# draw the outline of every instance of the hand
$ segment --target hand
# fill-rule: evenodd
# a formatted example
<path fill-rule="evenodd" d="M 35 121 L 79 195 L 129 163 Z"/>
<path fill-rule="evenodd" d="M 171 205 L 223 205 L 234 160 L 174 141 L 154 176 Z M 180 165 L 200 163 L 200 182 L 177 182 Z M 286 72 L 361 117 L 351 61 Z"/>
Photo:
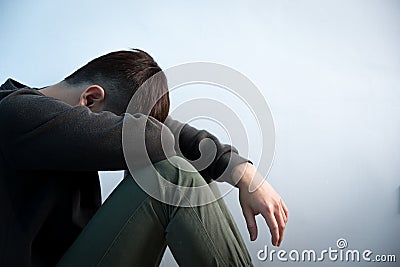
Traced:
<path fill-rule="evenodd" d="M 262 181 L 263 177 L 259 174 L 254 166 L 249 163 L 244 163 L 235 167 L 233 171 L 233 178 L 240 181 L 236 185 L 239 189 L 239 199 L 250 236 L 250 240 L 253 241 L 257 239 L 258 231 L 255 216 L 261 214 L 264 218 L 270 230 L 271 236 L 271 241 L 274 246 L 280 246 L 288 219 L 288 210 L 284 202 L 278 194 L 267 181 Z M 251 183 L 258 185 L 258 184 L 263 183 L 255 191 L 250 192 L 249 187 Z"/>

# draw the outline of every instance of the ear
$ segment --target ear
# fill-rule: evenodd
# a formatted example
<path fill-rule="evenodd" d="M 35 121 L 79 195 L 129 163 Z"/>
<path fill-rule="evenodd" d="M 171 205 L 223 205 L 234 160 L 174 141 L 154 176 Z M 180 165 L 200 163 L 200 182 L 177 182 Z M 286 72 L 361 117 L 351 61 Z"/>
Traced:
<path fill-rule="evenodd" d="M 79 105 L 88 107 L 92 112 L 100 112 L 104 109 L 103 108 L 105 97 L 105 93 L 104 89 L 100 86 L 98 85 L 91 85 L 81 94 L 79 102 Z"/>

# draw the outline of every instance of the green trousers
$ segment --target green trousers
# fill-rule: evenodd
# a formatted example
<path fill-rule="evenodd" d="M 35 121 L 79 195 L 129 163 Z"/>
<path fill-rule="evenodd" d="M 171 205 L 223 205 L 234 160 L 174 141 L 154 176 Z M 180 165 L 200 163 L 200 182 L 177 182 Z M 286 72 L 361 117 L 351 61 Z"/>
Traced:
<path fill-rule="evenodd" d="M 166 204 L 151 197 L 136 183 L 137 179 L 156 179 L 151 173 L 156 169 L 160 175 L 172 183 L 182 186 L 201 186 L 206 184 L 202 176 L 197 172 L 190 172 L 181 170 L 176 166 L 185 166 L 189 165 L 183 158 L 173 157 L 168 160 L 161 161 L 135 174 L 135 180 L 130 174 L 126 175 L 88 224 L 60 261 L 56 267 L 67 266 L 75 267 L 108 266 L 112 267 L 123 266 L 159 266 L 167 245 L 169 247 L 175 259 L 180 266 L 252 266 L 249 254 L 235 223 L 222 198 L 209 204 L 198 206 L 187 206 L 183 207 Z"/>

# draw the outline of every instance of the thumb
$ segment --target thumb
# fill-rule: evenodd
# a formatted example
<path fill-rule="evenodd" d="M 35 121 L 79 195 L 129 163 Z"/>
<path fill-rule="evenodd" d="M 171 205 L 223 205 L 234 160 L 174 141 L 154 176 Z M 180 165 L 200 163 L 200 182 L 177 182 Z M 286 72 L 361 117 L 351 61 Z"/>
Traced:
<path fill-rule="evenodd" d="M 244 215 L 248 230 L 250 236 L 250 240 L 252 241 L 256 240 L 258 233 L 258 231 L 257 226 L 254 214 L 250 209 L 244 209 L 243 211 L 243 215 Z"/>

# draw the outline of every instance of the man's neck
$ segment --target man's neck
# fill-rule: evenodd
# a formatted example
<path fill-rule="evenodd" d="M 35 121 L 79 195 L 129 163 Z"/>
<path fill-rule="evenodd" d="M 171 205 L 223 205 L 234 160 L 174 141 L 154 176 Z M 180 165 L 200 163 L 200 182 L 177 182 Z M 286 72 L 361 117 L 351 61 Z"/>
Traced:
<path fill-rule="evenodd" d="M 79 88 L 68 85 L 65 81 L 63 81 L 58 83 L 44 88 L 39 90 L 40 92 L 46 96 L 54 98 L 62 101 L 72 106 L 74 106 L 78 104 L 77 99 L 79 99 L 79 95 L 81 94 L 81 89 Z"/>

